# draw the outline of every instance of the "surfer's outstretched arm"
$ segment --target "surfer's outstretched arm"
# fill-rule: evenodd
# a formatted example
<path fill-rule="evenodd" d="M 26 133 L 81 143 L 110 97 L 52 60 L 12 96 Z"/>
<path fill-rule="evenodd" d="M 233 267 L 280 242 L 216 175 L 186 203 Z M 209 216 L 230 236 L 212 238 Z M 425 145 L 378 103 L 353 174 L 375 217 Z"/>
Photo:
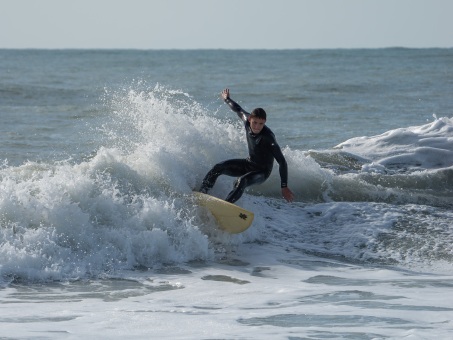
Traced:
<path fill-rule="evenodd" d="M 228 104 L 231 109 L 237 114 L 239 118 L 245 122 L 250 114 L 244 110 L 241 106 L 231 99 L 229 95 L 229 90 L 228 88 L 224 90 L 223 90 L 221 95 L 224 100 L 226 104 Z"/>

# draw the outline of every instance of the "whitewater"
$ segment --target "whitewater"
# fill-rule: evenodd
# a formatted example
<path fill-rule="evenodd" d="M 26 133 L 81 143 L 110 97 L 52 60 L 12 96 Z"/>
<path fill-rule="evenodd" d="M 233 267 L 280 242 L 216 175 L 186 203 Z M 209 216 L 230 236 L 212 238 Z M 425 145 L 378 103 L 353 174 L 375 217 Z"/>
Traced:
<path fill-rule="evenodd" d="M 432 104 L 417 106 L 424 118 L 411 117 L 403 108 L 375 127 L 376 99 L 364 89 L 375 92 L 381 82 L 399 84 L 396 78 L 377 77 L 374 84 L 367 84 L 365 75 L 375 69 L 399 69 L 398 55 L 411 56 L 413 73 L 400 71 L 414 87 L 421 78 L 421 68 L 444 79 L 444 69 L 435 73 L 442 61 L 447 64 L 452 51 L 440 51 L 447 55 L 430 66 L 420 55 L 438 56 L 437 50 L 380 50 L 380 58 L 373 59 L 377 51 L 325 51 L 261 52 L 263 65 L 279 63 L 279 70 L 258 73 L 256 68 L 246 71 L 256 58 L 255 52 L 237 51 L 242 60 L 236 65 L 243 73 L 225 77 L 233 98 L 248 110 L 259 101 L 277 113 L 267 121 L 278 139 L 289 166 L 289 185 L 297 198 L 290 205 L 281 198 L 277 163 L 268 182 L 249 188 L 237 204 L 256 213 L 252 227 L 240 235 L 231 235 L 218 230 L 211 215 L 196 204 L 192 194 L 212 165 L 222 160 L 247 156 L 243 125 L 221 100 L 218 72 L 200 73 L 200 59 L 208 66 L 228 64 L 229 51 L 171 52 L 149 55 L 144 52 L 3 51 L 2 69 L 8 76 L 1 88 L 3 118 L 0 177 L 0 337 L 8 339 L 146 338 L 203 339 L 448 339 L 453 329 L 453 280 L 453 123 L 449 98 L 443 99 L 433 113 Z M 210 193 L 223 199 L 231 189 L 234 178 L 222 176 Z M 295 95 L 295 85 L 311 71 L 312 94 Z M 110 68 L 97 68 L 103 59 L 123 66 L 113 80 L 109 78 Z M 421 80 L 418 97 L 435 97 L 440 94 Z M 386 109 L 396 93 L 391 89 L 382 90 L 380 104 Z M 321 57 L 301 70 L 292 64 L 314 54 Z M 326 79 L 325 70 L 339 64 L 349 71 L 347 79 L 340 70 Z M 334 107 L 345 104 L 341 94 L 359 95 L 349 109 Z M 95 60 L 78 78 L 67 77 L 90 60 Z M 191 91 L 189 73 L 198 78 L 203 74 L 203 83 Z M 18 75 L 34 59 L 36 75 Z M 180 73 L 157 68 L 177 60 Z M 351 74 L 356 58 L 374 61 L 363 66 Z M 283 85 L 278 75 L 300 72 Z M 56 65 L 49 56 L 61 63 L 46 81 L 43 76 Z M 249 85 L 263 80 L 259 95 Z M 131 79 L 146 68 L 151 75 Z M 448 91 L 452 82 L 436 84 Z M 278 105 L 284 106 L 285 116 L 279 113 Z M 151 65 L 143 66 L 145 58 L 152 60 Z M 218 86 L 201 94 L 206 86 Z M 285 93 L 286 102 L 278 100 Z"/>

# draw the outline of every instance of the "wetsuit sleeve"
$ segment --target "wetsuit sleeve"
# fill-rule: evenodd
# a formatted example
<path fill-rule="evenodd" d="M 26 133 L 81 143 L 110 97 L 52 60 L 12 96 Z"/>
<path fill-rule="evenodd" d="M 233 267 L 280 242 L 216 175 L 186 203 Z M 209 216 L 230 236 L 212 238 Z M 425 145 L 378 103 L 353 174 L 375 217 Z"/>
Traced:
<path fill-rule="evenodd" d="M 230 98 L 227 98 L 225 101 L 226 105 L 227 103 L 233 112 L 234 111 L 242 121 L 246 122 L 248 117 L 250 114 L 244 110 L 243 109 L 242 107 Z"/>
<path fill-rule="evenodd" d="M 277 143 L 274 137 L 273 140 L 271 144 L 274 157 L 278 163 L 279 165 L 279 172 L 281 180 L 281 188 L 285 188 L 287 187 L 288 177 L 288 168 L 286 160 L 282 152 L 280 147 Z"/>

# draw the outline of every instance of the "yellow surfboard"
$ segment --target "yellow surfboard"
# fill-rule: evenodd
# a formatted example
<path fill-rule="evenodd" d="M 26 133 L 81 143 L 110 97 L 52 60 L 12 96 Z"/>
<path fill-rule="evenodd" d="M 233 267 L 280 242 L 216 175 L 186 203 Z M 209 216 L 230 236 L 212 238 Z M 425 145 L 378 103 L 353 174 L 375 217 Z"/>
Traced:
<path fill-rule="evenodd" d="M 217 221 L 220 228 L 223 230 L 234 234 L 243 232 L 250 226 L 254 218 L 254 213 L 244 209 L 236 205 L 210 195 L 198 192 L 194 192 L 195 197 L 200 205 L 206 207 L 210 211 Z"/>

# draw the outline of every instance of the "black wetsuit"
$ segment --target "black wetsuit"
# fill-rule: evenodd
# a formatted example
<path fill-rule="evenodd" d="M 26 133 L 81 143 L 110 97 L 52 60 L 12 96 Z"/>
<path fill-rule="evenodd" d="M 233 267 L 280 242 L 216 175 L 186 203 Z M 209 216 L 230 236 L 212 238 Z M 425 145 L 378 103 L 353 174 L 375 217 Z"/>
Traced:
<path fill-rule="evenodd" d="M 245 127 L 249 153 L 248 159 L 232 159 L 216 164 L 208 173 L 203 180 L 200 191 L 205 193 L 213 187 L 217 179 L 221 175 L 238 176 L 233 189 L 228 195 L 225 200 L 232 203 L 236 202 L 242 195 L 246 187 L 264 182 L 270 175 L 272 171 L 274 159 L 279 163 L 279 170 L 282 188 L 287 187 L 288 170 L 286 161 L 272 131 L 265 125 L 259 134 L 255 134 L 252 132 L 248 118 L 250 114 L 243 110 L 241 106 L 228 97 L 225 101 L 230 107 L 243 121 Z"/>

